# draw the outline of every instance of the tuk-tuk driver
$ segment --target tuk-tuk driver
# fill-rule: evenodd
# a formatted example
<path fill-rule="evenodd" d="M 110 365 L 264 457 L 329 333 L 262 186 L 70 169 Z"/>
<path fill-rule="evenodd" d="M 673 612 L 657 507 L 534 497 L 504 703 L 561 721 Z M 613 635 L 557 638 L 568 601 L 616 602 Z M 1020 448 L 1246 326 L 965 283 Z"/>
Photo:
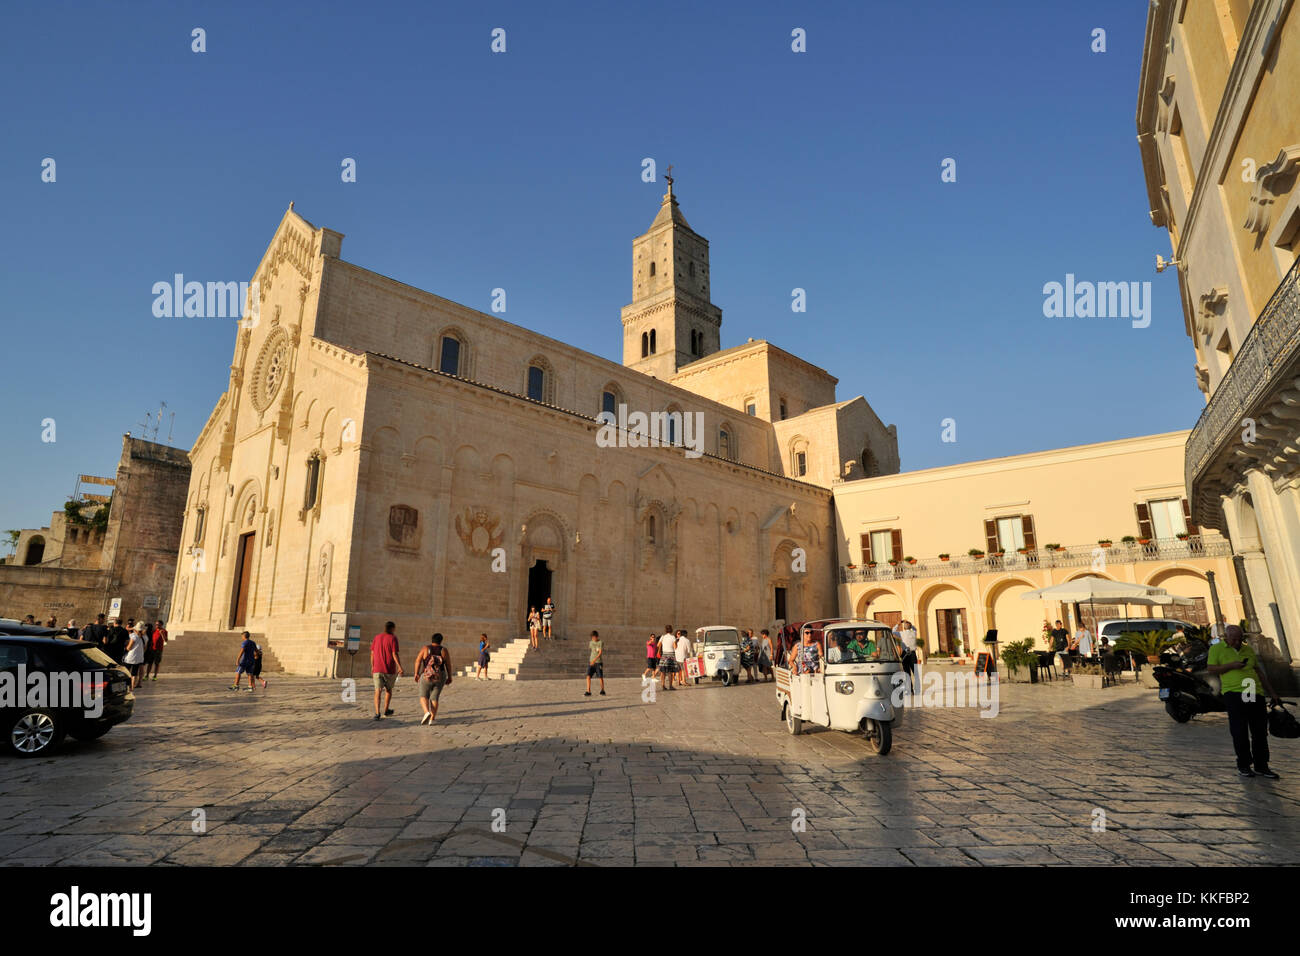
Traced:
<path fill-rule="evenodd" d="M 879 659 L 879 649 L 875 642 L 871 639 L 868 630 L 860 629 L 854 632 L 853 640 L 848 649 L 860 659 Z"/>

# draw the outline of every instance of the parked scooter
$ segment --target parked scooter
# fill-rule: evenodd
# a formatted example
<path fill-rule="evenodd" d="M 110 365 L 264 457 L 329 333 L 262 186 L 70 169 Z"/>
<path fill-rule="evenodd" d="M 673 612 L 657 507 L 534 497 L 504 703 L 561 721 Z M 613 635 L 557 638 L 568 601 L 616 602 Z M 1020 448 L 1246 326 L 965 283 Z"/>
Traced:
<path fill-rule="evenodd" d="M 1153 675 L 1159 685 L 1159 697 L 1165 704 L 1166 711 L 1176 722 L 1185 723 L 1198 713 L 1225 712 L 1219 677 L 1207 674 L 1208 645 L 1198 640 L 1191 640 L 1180 647 L 1161 654 L 1162 662 L 1153 668 Z"/>

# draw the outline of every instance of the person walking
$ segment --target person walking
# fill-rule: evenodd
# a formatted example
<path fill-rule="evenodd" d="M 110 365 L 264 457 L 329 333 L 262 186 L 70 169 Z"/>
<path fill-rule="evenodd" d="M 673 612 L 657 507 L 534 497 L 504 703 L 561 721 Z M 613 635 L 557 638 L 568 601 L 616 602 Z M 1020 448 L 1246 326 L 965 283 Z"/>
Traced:
<path fill-rule="evenodd" d="M 768 629 L 762 629 L 760 633 L 759 650 L 759 670 L 766 680 L 774 680 L 772 667 L 774 658 L 773 644 Z"/>
<path fill-rule="evenodd" d="M 741 668 L 746 673 L 748 683 L 756 683 L 757 645 L 752 629 L 746 629 L 741 641 Z"/>
<path fill-rule="evenodd" d="M 915 693 L 918 688 L 917 683 L 916 671 L 918 659 L 918 633 L 911 621 L 904 618 L 894 630 L 899 639 L 903 649 L 901 664 L 903 669 L 907 676 L 910 692 Z"/>
<path fill-rule="evenodd" d="M 264 659 L 264 653 L 261 645 L 255 643 L 252 676 L 255 681 L 260 682 L 263 689 L 267 688 L 268 682 L 261 677 Z"/>
<path fill-rule="evenodd" d="M 1053 643 L 1054 650 L 1060 657 L 1064 674 L 1070 677 L 1071 671 L 1072 657 L 1070 651 L 1070 635 L 1068 629 L 1063 628 L 1061 620 L 1055 620 L 1055 626 L 1050 632 Z"/>
<path fill-rule="evenodd" d="M 589 663 L 586 678 L 586 688 L 584 696 L 591 696 L 591 683 L 593 675 L 598 677 L 600 685 L 599 696 L 606 696 L 605 685 L 603 673 L 603 646 L 597 630 L 592 630 L 589 645 Z"/>
<path fill-rule="evenodd" d="M 673 678 L 677 670 L 676 658 L 674 651 L 675 639 L 671 625 L 667 625 L 659 640 L 659 671 L 661 678 L 661 689 L 672 690 Z"/>
<path fill-rule="evenodd" d="M 1220 676 L 1222 690 L 1239 776 L 1246 777 L 1262 776 L 1276 781 L 1281 776 L 1271 769 L 1268 739 L 1268 710 L 1258 693 L 1261 688 L 1275 707 L 1282 703 L 1269 683 L 1253 649 L 1244 643 L 1244 633 L 1238 625 L 1226 625 L 1222 641 L 1210 647 L 1207 660 L 1209 674 Z"/>
<path fill-rule="evenodd" d="M 123 660 L 132 676 L 132 688 L 139 688 L 143 681 L 143 672 L 147 639 L 144 633 L 144 624 L 139 624 L 134 631 L 129 632 Z"/>
<path fill-rule="evenodd" d="M 480 635 L 476 676 L 476 680 L 486 678 L 488 668 L 490 661 L 490 645 L 486 633 Z"/>
<path fill-rule="evenodd" d="M 543 636 L 550 640 L 553 636 L 552 629 L 552 621 L 555 611 L 555 606 L 550 597 L 548 597 L 541 611 L 541 616 L 543 632 Z"/>
<path fill-rule="evenodd" d="M 443 634 L 434 632 L 429 643 L 423 647 L 415 662 L 415 671 L 418 697 L 423 714 L 420 725 L 431 725 L 435 722 L 440 695 L 443 689 L 452 682 L 451 659 L 449 652 L 443 647 Z"/>
<path fill-rule="evenodd" d="M 142 682 L 147 679 L 154 661 L 153 639 L 154 627 L 153 622 L 145 621 L 143 625 L 144 647 L 144 659 L 142 665 Z"/>
<path fill-rule="evenodd" d="M 374 685 L 374 719 L 379 720 L 394 713 L 391 707 L 392 694 L 398 677 L 405 674 L 400 660 L 398 640 L 395 635 L 395 623 L 389 620 L 385 625 L 385 630 L 374 637 L 371 644 L 372 674 Z"/>
<path fill-rule="evenodd" d="M 539 649 L 538 636 L 541 626 L 541 618 L 535 606 L 529 608 L 530 610 L 527 620 L 531 649 Z"/>
<path fill-rule="evenodd" d="M 657 673 L 658 669 L 658 638 L 652 633 L 647 640 L 646 645 L 646 669 L 642 674 L 643 682 L 648 678 L 653 680 Z"/>
<path fill-rule="evenodd" d="M 152 652 L 152 676 L 148 678 L 156 683 L 168 637 L 164 621 L 159 620 L 151 638 Z"/>
<path fill-rule="evenodd" d="M 674 651 L 678 675 L 678 687 L 688 686 L 687 673 L 687 663 L 692 656 L 693 650 L 692 644 L 684 629 L 678 629 L 675 634 Z"/>
<path fill-rule="evenodd" d="M 229 689 L 233 691 L 239 690 L 241 678 L 247 674 L 249 685 L 247 690 L 250 694 L 255 690 L 255 677 L 253 672 L 255 667 L 257 644 L 252 640 L 250 632 L 244 630 L 241 637 L 241 642 L 236 663 L 237 670 L 234 684 Z"/>

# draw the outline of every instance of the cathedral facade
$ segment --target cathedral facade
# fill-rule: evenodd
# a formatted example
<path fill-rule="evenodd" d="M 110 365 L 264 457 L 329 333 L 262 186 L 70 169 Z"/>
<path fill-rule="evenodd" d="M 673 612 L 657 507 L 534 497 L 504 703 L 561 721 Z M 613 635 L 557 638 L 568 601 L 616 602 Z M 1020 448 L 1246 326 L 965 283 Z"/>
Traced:
<path fill-rule="evenodd" d="M 721 624 L 759 628 L 836 612 L 838 573 L 831 487 L 843 481 L 898 472 L 896 430 L 880 421 L 862 396 L 838 402 L 834 376 L 763 340 L 721 349 L 721 310 L 711 302 L 708 242 L 688 225 L 669 183 L 651 228 L 633 241 L 633 301 L 622 310 L 623 360 L 621 365 L 341 260 L 342 236 L 287 210 L 252 280 L 258 308 L 240 323 L 228 385 L 191 451 L 192 470 L 171 610 L 171 630 L 180 640 L 223 640 L 244 629 L 260 634 L 289 672 L 329 674 L 335 653 L 326 647 L 331 615 L 340 612 L 368 638 L 391 619 L 410 646 L 439 630 L 463 662 L 483 631 L 498 645 L 521 635 L 529 608 L 554 600 L 556 632 L 579 643 L 599 628 L 615 674 L 641 670 L 645 636 L 664 627 Z M 631 424 L 640 416 L 664 426 L 652 442 Z"/>

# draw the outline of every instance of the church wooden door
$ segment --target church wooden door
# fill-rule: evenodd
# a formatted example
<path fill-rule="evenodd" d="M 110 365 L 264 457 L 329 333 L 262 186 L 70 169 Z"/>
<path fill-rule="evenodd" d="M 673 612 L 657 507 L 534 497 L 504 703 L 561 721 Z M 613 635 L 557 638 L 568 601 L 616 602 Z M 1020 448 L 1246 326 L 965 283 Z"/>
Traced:
<path fill-rule="evenodd" d="M 235 591 L 232 603 L 231 626 L 236 628 L 245 626 L 246 611 L 249 589 L 251 569 L 255 552 L 253 546 L 255 534 L 251 532 L 240 536 L 235 569 Z"/>

